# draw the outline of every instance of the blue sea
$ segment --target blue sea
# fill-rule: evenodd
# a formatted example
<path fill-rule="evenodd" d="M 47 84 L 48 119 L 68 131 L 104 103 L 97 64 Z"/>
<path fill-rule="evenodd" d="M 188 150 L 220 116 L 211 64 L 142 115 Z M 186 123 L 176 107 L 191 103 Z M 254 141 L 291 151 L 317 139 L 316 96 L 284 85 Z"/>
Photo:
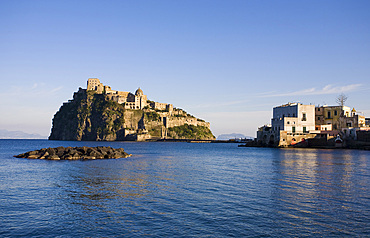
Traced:
<path fill-rule="evenodd" d="M 236 144 L 167 143 L 113 142 L 84 142 L 33 140 L 0 140 L 0 237 L 7 237 L 370 237 L 370 151 L 350 150 L 288 149 L 260 148 L 238 148 Z M 104 146 L 121 147 L 134 156 L 124 159 L 61 161 L 51 161 L 14 158 L 14 155 L 37 149 L 58 146 Z"/>

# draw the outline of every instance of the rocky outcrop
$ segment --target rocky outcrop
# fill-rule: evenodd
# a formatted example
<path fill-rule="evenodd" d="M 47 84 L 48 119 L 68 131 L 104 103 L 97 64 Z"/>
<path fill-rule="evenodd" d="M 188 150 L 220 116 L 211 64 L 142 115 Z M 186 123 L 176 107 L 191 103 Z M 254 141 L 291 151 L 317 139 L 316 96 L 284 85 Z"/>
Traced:
<path fill-rule="evenodd" d="M 210 130 L 210 124 L 187 113 L 183 109 L 160 110 L 148 107 L 142 109 L 126 109 L 124 105 L 111 100 L 107 95 L 80 88 L 78 92 L 74 93 L 73 99 L 63 104 L 59 110 L 54 116 L 52 129 L 49 140 L 106 141 L 119 141 L 130 140 L 141 141 L 149 139 L 207 139 L 211 140 L 215 138 Z"/>
<path fill-rule="evenodd" d="M 39 150 L 31 151 L 21 154 L 13 156 L 19 158 L 38 159 L 55 160 L 67 160 L 90 159 L 111 159 L 126 158 L 132 155 L 127 153 L 121 148 L 116 149 L 111 147 L 105 147 L 99 146 L 101 147 L 68 147 L 46 148 L 41 149 Z"/>

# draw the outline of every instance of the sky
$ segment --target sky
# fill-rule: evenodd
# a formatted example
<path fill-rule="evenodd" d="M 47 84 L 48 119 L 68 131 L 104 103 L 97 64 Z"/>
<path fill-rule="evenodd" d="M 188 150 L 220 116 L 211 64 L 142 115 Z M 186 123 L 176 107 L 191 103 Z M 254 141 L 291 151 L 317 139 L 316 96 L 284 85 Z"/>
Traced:
<path fill-rule="evenodd" d="M 87 78 L 99 78 L 102 83 L 116 90 L 134 92 L 139 86 L 150 100 L 169 103 L 211 123 L 211 130 L 216 135 L 232 133 L 241 133 L 247 136 L 255 136 L 258 127 L 269 123 L 272 116 L 272 108 L 290 102 L 319 105 L 337 105 L 335 98 L 343 92 L 348 98 L 346 104 L 370 118 L 370 1 L 343 1 L 339 0 L 301 1 L 234 0 L 230 1 L 206 0 L 167 1 L 115 0 L 102 1 L 0 0 L 0 81 L 1 85 L 0 100 L 0 129 L 17 130 L 49 136 L 53 117 L 64 101 L 68 101 L 79 87 L 86 88 Z"/>

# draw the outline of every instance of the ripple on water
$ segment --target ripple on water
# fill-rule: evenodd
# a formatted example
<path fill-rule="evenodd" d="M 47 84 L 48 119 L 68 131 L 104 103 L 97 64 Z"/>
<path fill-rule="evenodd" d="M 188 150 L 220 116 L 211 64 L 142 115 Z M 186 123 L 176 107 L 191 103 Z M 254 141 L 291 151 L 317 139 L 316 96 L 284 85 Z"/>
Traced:
<path fill-rule="evenodd" d="M 1 219 L 0 235 L 5 237 L 28 236 L 47 237 L 51 236 L 82 237 L 140 237 L 144 236 L 155 237 L 341 237 L 363 237 L 369 234 L 370 214 L 369 204 L 370 164 L 369 151 L 312 150 L 283 150 L 263 148 L 238 148 L 233 144 L 148 143 L 94 142 L 61 142 L 36 140 L 0 140 L 0 199 Z M 126 159 L 94 161 L 40 161 L 12 158 L 12 155 L 39 148 L 60 146 L 107 145 L 114 147 L 123 147 L 135 156 Z"/>

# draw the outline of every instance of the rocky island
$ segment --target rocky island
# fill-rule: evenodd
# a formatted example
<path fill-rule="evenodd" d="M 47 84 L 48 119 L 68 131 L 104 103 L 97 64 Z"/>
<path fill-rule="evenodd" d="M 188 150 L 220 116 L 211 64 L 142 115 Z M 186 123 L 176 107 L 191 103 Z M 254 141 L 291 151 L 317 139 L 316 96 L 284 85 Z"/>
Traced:
<path fill-rule="evenodd" d="M 110 86 L 103 85 L 98 78 L 90 78 L 87 82 L 87 89 L 80 88 L 73 96 L 73 99 L 63 103 L 59 110 L 54 116 L 52 129 L 49 138 L 51 140 L 96 141 L 140 141 L 168 139 L 209 140 L 214 140 L 215 138 L 210 129 L 210 123 L 189 114 L 182 109 L 174 108 L 172 104 L 161 103 L 148 100 L 147 97 L 139 87 L 134 93 L 112 90 Z"/>
<path fill-rule="evenodd" d="M 68 147 L 46 148 L 41 149 L 39 150 L 31 151 L 21 154 L 13 156 L 19 158 L 38 159 L 53 160 L 67 160 L 90 159 L 111 159 L 126 158 L 131 156 L 131 154 L 126 153 L 122 147 L 117 149 L 110 147 L 106 147 L 100 146 L 98 147 Z"/>

